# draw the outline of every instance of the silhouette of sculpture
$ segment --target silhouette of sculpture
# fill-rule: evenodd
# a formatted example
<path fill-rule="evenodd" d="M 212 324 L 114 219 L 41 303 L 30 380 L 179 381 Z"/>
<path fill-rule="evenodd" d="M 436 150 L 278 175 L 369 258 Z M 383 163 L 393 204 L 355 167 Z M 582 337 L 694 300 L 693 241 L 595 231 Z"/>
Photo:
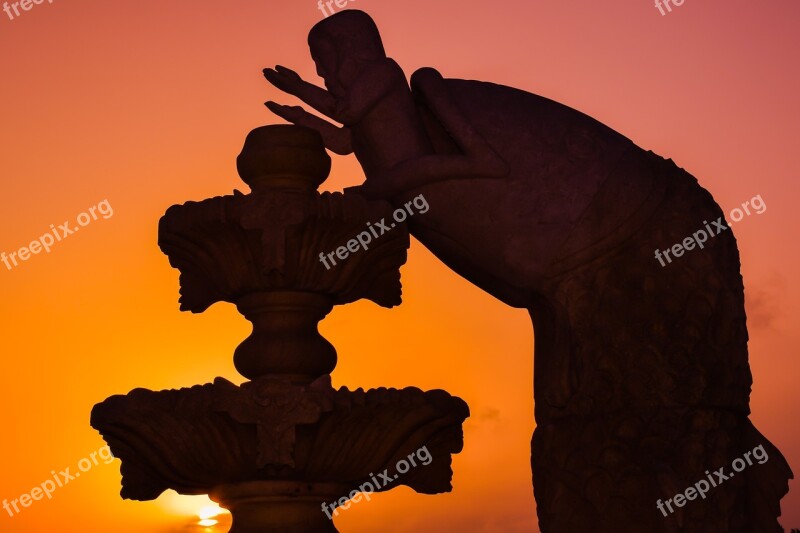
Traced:
<path fill-rule="evenodd" d="M 343 127 L 318 118 L 301 108 L 267 102 L 269 109 L 286 120 L 319 130 L 329 150 L 341 154 L 354 153 L 364 170 L 366 183 L 350 191 L 400 204 L 421 193 L 431 206 L 427 215 L 410 220 L 410 232 L 454 271 L 510 306 L 528 309 L 535 327 L 534 383 L 536 428 L 532 442 L 532 475 L 542 532 L 781 532 L 777 519 L 792 473 L 782 455 L 748 420 L 751 377 L 748 361 L 746 318 L 737 244 L 730 230 L 662 269 L 652 251 L 683 240 L 704 223 L 725 217 L 716 202 L 690 174 L 584 114 L 553 101 L 509 87 L 477 81 L 446 79 L 430 67 L 414 72 L 409 85 L 400 67 L 386 56 L 377 27 L 366 13 L 349 9 L 319 22 L 309 34 L 310 53 L 328 90 L 315 87 L 284 66 L 264 70 L 266 78 L 282 91 L 296 96 Z M 750 467 L 696 499 L 662 512 L 656 506 L 697 482 L 761 444 L 770 456 L 767 462 Z"/>
<path fill-rule="evenodd" d="M 332 389 L 330 375 L 338 359 L 334 347 L 318 333 L 317 325 L 335 306 L 366 298 L 387 308 L 401 303 L 400 267 L 405 261 L 409 238 L 403 223 L 335 267 L 326 269 L 319 260 L 319 252 L 341 247 L 369 225 L 393 213 L 386 201 L 368 201 L 361 195 L 316 192 L 317 187 L 327 178 L 331 163 L 319 134 L 310 129 L 291 125 L 272 125 L 251 131 L 236 164 L 240 175 L 253 191 L 170 207 L 159 224 L 159 245 L 180 272 L 181 310 L 199 313 L 218 301 L 232 302 L 253 325 L 253 334 L 236 349 L 234 360 L 237 370 L 251 380 L 238 386 L 224 379 L 186 389 L 155 392 L 141 389 L 107 399 L 93 408 L 91 422 L 122 461 L 122 497 L 137 500 L 153 500 L 169 487 L 182 494 L 208 494 L 233 513 L 233 533 L 336 531 L 331 518 L 349 498 L 406 485 L 421 493 L 434 494 L 451 490 L 450 454 L 460 452 L 464 441 L 461 426 L 470 412 L 463 401 L 440 390 L 424 392 L 416 388 L 362 390 Z"/>

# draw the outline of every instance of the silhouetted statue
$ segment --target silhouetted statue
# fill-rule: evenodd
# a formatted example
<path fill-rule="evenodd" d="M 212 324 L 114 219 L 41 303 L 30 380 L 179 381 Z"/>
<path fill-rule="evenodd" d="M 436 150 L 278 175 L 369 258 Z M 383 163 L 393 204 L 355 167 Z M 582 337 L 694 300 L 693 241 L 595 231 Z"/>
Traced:
<path fill-rule="evenodd" d="M 318 23 L 308 35 L 311 54 L 328 91 L 309 84 L 288 68 L 265 69 L 266 78 L 281 90 L 294 95 L 344 127 L 333 125 L 298 108 L 266 103 L 273 112 L 291 122 L 319 130 L 331 152 L 356 154 L 367 180 L 354 191 L 400 205 L 419 193 L 429 201 L 429 213 L 409 220 L 411 233 L 453 270 L 507 304 L 528 309 L 535 327 L 535 410 L 537 425 L 532 444 L 532 471 L 542 532 L 568 532 L 779 531 L 780 501 L 793 474 L 781 453 L 749 422 L 750 375 L 742 279 L 736 242 L 730 230 L 710 239 L 704 249 L 688 253 L 662 268 L 652 252 L 682 241 L 705 223 L 725 216 L 710 194 L 687 172 L 582 113 L 548 99 L 505 86 L 477 81 L 446 79 L 430 67 L 414 72 L 409 86 L 401 68 L 386 55 L 373 19 L 361 11 L 342 11 Z M 746 454 L 751 464 L 727 480 L 711 476 Z M 719 482 L 701 496 L 674 498 L 700 480 Z M 760 446 L 768 460 L 753 462 L 751 451 Z"/>

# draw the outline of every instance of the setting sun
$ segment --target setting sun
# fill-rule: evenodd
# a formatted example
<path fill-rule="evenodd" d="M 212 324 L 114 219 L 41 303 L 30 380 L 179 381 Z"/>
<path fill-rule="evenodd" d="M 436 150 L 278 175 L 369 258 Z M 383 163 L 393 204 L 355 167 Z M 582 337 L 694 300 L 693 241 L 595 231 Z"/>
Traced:
<path fill-rule="evenodd" d="M 220 522 L 214 518 L 220 515 L 228 513 L 228 511 L 216 505 L 207 505 L 200 509 L 198 513 L 199 520 L 198 525 L 205 527 L 211 527 L 216 525 Z"/>

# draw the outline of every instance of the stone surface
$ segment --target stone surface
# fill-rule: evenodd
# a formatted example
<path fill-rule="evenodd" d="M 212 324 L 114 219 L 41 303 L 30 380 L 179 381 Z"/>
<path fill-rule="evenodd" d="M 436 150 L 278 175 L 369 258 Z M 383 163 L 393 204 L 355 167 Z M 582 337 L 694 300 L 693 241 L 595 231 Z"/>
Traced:
<path fill-rule="evenodd" d="M 412 468 L 375 492 L 384 491 L 403 484 L 421 493 L 434 494 L 451 490 L 450 454 L 461 452 L 463 441 L 461 425 L 470 412 L 464 402 L 442 391 L 423 392 L 417 388 L 357 390 L 331 389 L 329 379 L 322 379 L 309 386 L 298 386 L 279 379 L 266 378 L 238 386 L 219 377 L 213 383 L 185 389 L 153 392 L 142 388 L 108 399 L 94 407 L 91 422 L 108 442 L 115 456 L 122 460 L 123 498 L 151 501 L 170 488 L 182 494 L 210 494 L 219 487 L 259 481 L 288 481 L 300 483 L 332 483 L 348 489 L 336 494 L 336 500 L 387 468 L 390 477 L 395 477 L 397 462 L 425 445 L 433 458 L 429 465 Z M 320 512 L 319 501 L 314 512 Z"/>

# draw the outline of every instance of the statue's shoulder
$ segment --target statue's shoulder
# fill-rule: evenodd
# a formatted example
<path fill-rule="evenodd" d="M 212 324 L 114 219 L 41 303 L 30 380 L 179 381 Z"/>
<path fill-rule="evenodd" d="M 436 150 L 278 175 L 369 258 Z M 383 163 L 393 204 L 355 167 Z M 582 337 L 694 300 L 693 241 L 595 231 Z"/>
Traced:
<path fill-rule="evenodd" d="M 410 78 L 410 84 L 413 91 L 418 92 L 423 95 L 432 90 L 436 90 L 445 87 L 451 91 L 466 90 L 466 94 L 487 93 L 504 94 L 502 93 L 515 94 L 520 97 L 529 97 L 546 101 L 550 100 L 523 90 L 508 86 L 491 82 L 476 80 L 453 78 L 445 78 L 437 69 L 430 67 L 424 67 L 415 71 Z"/>
<path fill-rule="evenodd" d="M 429 104 L 438 97 L 446 95 L 448 99 L 455 101 L 463 111 L 477 119 L 480 116 L 489 117 L 498 113 L 511 116 L 539 111 L 545 108 L 569 109 L 557 102 L 520 89 L 492 82 L 454 78 L 447 78 L 434 68 L 424 67 L 415 71 L 410 78 L 410 86 L 417 101 L 424 105 Z"/>
<path fill-rule="evenodd" d="M 415 71 L 411 77 L 411 89 L 419 107 L 437 113 L 436 101 L 441 101 L 443 97 L 455 103 L 470 123 L 491 143 L 501 137 L 508 137 L 507 141 L 516 145 L 522 132 L 526 132 L 528 139 L 532 136 L 541 139 L 557 137 L 567 131 L 579 130 L 591 136 L 622 136 L 593 118 L 569 106 L 543 96 L 517 88 L 492 82 L 444 77 L 434 68 L 426 67 Z"/>

